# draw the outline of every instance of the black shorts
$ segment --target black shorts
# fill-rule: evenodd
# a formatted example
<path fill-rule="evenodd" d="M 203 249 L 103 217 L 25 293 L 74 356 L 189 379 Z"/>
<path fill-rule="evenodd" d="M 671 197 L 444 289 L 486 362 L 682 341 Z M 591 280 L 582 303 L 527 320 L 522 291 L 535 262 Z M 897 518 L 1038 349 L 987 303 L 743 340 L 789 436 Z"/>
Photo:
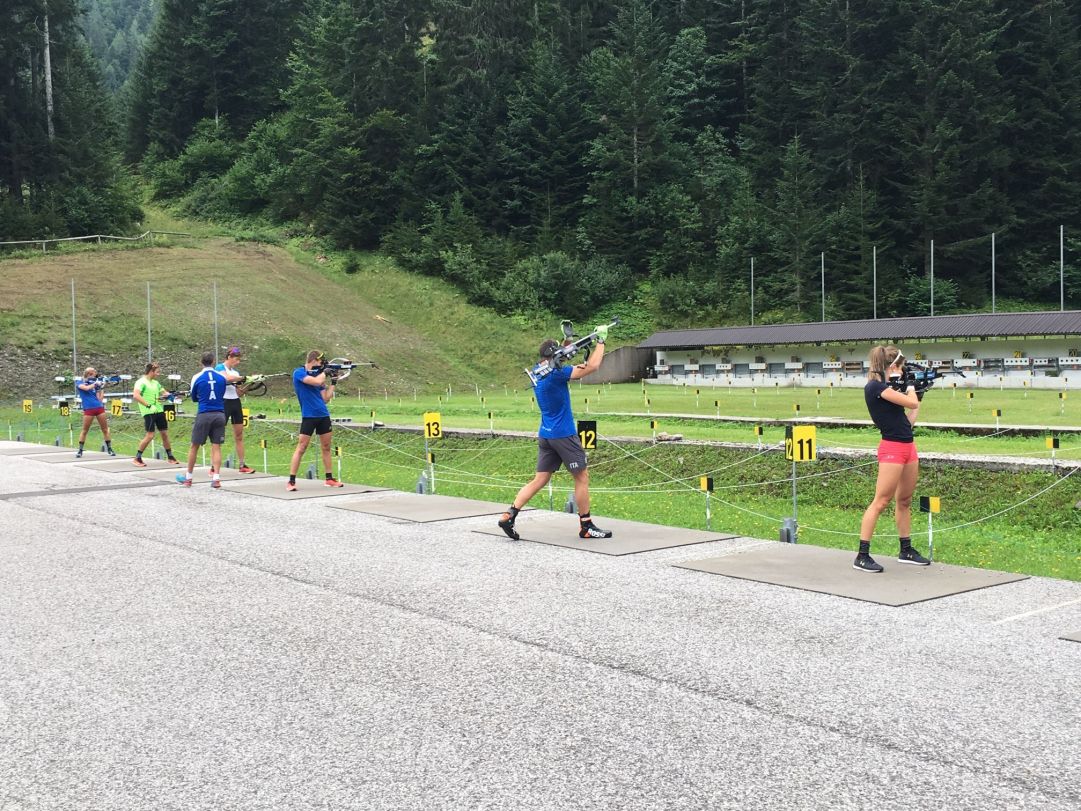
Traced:
<path fill-rule="evenodd" d="M 199 413 L 196 416 L 192 431 L 191 440 L 191 445 L 203 446 L 209 437 L 211 444 L 218 445 L 224 444 L 225 427 L 226 423 L 224 413 L 215 411 Z"/>
<path fill-rule="evenodd" d="M 235 425 L 243 425 L 243 409 L 241 400 L 238 398 L 225 398 L 224 401 L 226 422 Z"/>
<path fill-rule="evenodd" d="M 155 430 L 160 431 L 168 431 L 168 422 L 163 412 L 143 415 L 144 421 L 144 430 L 148 433 L 153 433 Z"/>
<path fill-rule="evenodd" d="M 558 471 L 561 465 L 565 465 L 572 474 L 587 468 L 588 460 L 578 435 L 553 439 L 539 438 L 538 446 L 537 472 L 552 473 Z"/>
<path fill-rule="evenodd" d="M 321 436 L 332 432 L 332 422 L 329 416 L 323 417 L 308 417 L 302 418 L 299 434 L 310 436 L 314 434 Z"/>

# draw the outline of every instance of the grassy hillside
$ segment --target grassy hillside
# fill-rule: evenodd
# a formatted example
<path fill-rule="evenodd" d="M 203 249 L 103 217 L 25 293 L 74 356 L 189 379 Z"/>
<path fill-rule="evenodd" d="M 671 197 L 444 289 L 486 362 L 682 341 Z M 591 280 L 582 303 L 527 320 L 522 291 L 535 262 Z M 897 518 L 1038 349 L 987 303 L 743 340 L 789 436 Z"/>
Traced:
<path fill-rule="evenodd" d="M 546 331 L 555 331 L 556 324 L 525 325 L 471 305 L 450 285 L 399 271 L 391 261 L 377 255 L 361 256 L 358 273 L 344 274 L 340 257 L 327 258 L 301 244 L 277 246 L 216 234 L 203 225 L 197 238 L 176 240 L 141 249 L 86 249 L 56 254 L 0 259 L 0 397 L 9 399 L 50 389 L 53 375 L 71 373 L 71 280 L 75 281 L 79 368 L 91 363 L 114 372 L 135 372 L 147 355 L 147 282 L 151 285 L 152 354 L 171 372 L 194 372 L 199 354 L 214 345 L 213 284 L 218 283 L 219 345 L 241 345 L 250 352 L 249 371 L 278 372 L 293 368 L 305 349 L 321 348 L 331 355 L 374 360 L 382 368 L 353 375 L 350 388 L 408 390 L 413 387 L 442 386 L 448 381 L 494 383 L 515 379 Z M 192 230 L 191 223 L 171 221 L 158 212 L 152 227 Z"/>

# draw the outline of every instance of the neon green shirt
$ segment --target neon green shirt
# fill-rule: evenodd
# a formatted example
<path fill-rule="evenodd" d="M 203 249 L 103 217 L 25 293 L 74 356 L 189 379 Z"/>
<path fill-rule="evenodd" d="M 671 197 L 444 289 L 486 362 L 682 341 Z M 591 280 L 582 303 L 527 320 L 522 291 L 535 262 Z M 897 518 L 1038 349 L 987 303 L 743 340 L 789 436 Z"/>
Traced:
<path fill-rule="evenodd" d="M 139 378 L 134 387 L 134 391 L 151 405 L 145 406 L 137 402 L 140 415 L 154 414 L 163 412 L 163 404 L 160 399 L 160 397 L 164 389 L 160 382 L 155 379 L 149 379 L 144 376 Z"/>

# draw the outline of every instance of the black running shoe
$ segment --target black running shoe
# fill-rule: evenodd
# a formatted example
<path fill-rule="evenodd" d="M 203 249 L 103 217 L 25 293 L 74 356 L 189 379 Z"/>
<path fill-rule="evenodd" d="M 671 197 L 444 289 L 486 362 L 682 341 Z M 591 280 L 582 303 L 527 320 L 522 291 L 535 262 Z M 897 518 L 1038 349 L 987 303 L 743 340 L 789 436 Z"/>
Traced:
<path fill-rule="evenodd" d="M 510 539 L 517 541 L 521 538 L 514 528 L 515 520 L 509 513 L 503 513 L 498 523 L 498 525 Z"/>
<path fill-rule="evenodd" d="M 82 450 L 81 448 L 77 450 L 76 455 L 75 453 L 76 458 L 80 458 L 83 457 L 83 448 Z"/>
<path fill-rule="evenodd" d="M 853 564 L 853 568 L 863 572 L 874 573 L 880 573 L 885 570 L 881 565 L 877 564 L 869 554 L 858 554 Z"/>
<path fill-rule="evenodd" d="M 585 539 L 592 538 L 601 539 L 612 538 L 613 532 L 609 530 L 603 530 L 591 522 L 580 525 L 579 537 Z"/>
<path fill-rule="evenodd" d="M 930 565 L 931 561 L 924 557 L 913 548 L 909 547 L 900 551 L 898 558 L 898 562 L 921 566 L 926 566 Z"/>
<path fill-rule="evenodd" d="M 114 457 L 117 455 L 111 446 L 107 448 L 107 454 L 112 457 Z"/>

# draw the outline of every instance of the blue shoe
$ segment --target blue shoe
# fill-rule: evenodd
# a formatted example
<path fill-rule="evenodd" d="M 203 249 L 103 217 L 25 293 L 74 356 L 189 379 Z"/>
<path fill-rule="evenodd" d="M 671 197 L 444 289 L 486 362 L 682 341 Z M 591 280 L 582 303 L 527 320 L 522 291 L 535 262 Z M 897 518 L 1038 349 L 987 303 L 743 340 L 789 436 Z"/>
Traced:
<path fill-rule="evenodd" d="M 188 487 L 192 487 L 192 479 L 188 478 L 184 473 L 178 473 L 175 478 L 178 483 L 184 486 Z"/>

